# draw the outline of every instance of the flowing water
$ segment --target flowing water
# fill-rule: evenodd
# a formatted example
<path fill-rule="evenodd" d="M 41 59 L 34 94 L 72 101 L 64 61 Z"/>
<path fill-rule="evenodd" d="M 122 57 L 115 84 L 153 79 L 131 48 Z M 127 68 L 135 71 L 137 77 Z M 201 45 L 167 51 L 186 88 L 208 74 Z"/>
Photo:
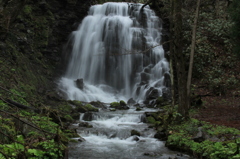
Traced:
<path fill-rule="evenodd" d="M 84 113 L 81 116 L 80 122 L 87 122 L 94 127 L 91 128 L 79 127 L 76 124 L 78 133 L 87 141 L 83 141 L 85 142 L 70 143 L 69 148 L 69 159 L 167 159 L 171 158 L 178 159 L 187 159 L 191 157 L 184 155 L 177 155 L 177 152 L 171 151 L 164 146 L 164 142 L 162 142 L 154 138 L 155 130 L 148 128 L 147 124 L 143 122 L 144 118 L 144 112 L 149 112 L 154 111 L 150 109 L 146 109 L 142 111 L 135 111 L 135 109 L 130 109 L 128 110 L 119 110 L 114 112 L 105 110 L 98 113 L 92 114 L 91 121 L 84 121 L 89 119 L 89 117 L 84 118 Z M 135 135 L 131 136 L 131 131 L 133 130 L 140 132 L 140 135 Z"/>
<path fill-rule="evenodd" d="M 69 43 L 68 48 L 70 47 L 70 55 L 66 72 L 59 82 L 59 88 L 64 92 L 67 99 L 85 101 L 87 102 L 94 101 L 112 102 L 122 100 L 126 101 L 131 98 L 139 102 L 145 100 L 147 92 L 154 90 L 160 97 L 167 83 L 165 78 L 169 71 L 169 65 L 164 55 L 164 51 L 161 44 L 161 35 L 162 25 L 161 21 L 148 6 L 141 10 L 142 4 L 120 3 L 114 3 L 110 2 L 102 5 L 95 5 L 90 8 L 88 16 L 84 18 L 78 29 L 72 33 Z M 82 79 L 84 84 L 82 89 L 77 88 L 76 83 L 76 79 Z"/>
<path fill-rule="evenodd" d="M 136 102 L 141 103 L 147 99 L 150 93 L 160 97 L 168 86 L 166 77 L 168 77 L 169 67 L 161 44 L 161 35 L 162 25 L 161 21 L 148 6 L 141 10 L 142 4 L 120 3 L 106 3 L 102 5 L 95 5 L 90 8 L 87 17 L 83 19 L 78 29 L 72 33 L 67 47 L 69 56 L 67 59 L 68 66 L 64 75 L 58 82 L 59 88 L 67 100 L 76 100 L 88 102 L 93 101 L 99 101 L 107 103 L 133 98 Z M 136 107 L 128 110 L 118 110 L 113 112 L 108 109 L 103 109 L 96 113 L 81 114 L 80 124 L 86 122 L 92 126 L 92 128 L 80 127 L 76 124 L 77 131 L 85 142 L 69 143 L 69 159 L 146 159 L 151 158 L 162 159 L 177 156 L 178 159 L 187 157 L 181 157 L 176 155 L 177 152 L 170 151 L 164 146 L 164 142 L 159 141 L 153 137 L 156 132 L 152 129 L 149 129 L 147 124 L 143 122 L 144 120 L 144 112 L 152 111 L 145 108 L 141 111 L 135 111 Z M 131 135 L 132 130 L 140 131 L 140 135 Z"/>

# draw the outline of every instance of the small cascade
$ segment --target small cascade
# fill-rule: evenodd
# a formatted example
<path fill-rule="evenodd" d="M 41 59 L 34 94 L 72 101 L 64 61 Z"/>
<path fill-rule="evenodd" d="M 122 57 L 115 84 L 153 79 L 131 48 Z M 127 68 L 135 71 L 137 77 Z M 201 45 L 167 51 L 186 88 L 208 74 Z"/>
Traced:
<path fill-rule="evenodd" d="M 153 137 L 156 132 L 155 130 L 149 128 L 147 124 L 143 122 L 145 118 L 144 112 L 150 112 L 157 111 L 150 109 L 146 108 L 141 111 L 135 111 L 135 108 L 131 108 L 128 110 L 118 110 L 113 112 L 108 110 L 100 110 L 100 112 L 91 113 L 91 117 L 89 117 L 89 113 L 81 115 L 80 123 L 75 125 L 78 133 L 84 141 L 73 142 L 69 143 L 69 147 L 68 158 L 71 159 L 138 159 L 167 159 L 171 158 L 184 159 L 190 159 L 189 155 L 180 154 L 176 151 L 172 151 L 166 148 L 163 142 Z M 86 124 L 80 124 L 82 123 L 88 123 Z M 80 140 L 77 137 L 76 140 Z"/>
<path fill-rule="evenodd" d="M 163 88 L 166 88 L 167 75 L 169 72 L 169 65 L 164 55 L 164 51 L 161 45 L 161 29 L 162 25 L 160 20 L 148 6 L 141 10 L 142 4 L 120 3 L 109 2 L 102 5 L 94 5 L 89 10 L 88 16 L 85 17 L 77 30 L 72 33 L 69 41 L 68 48 L 71 48 L 70 55 L 66 72 L 62 78 L 58 82 L 59 88 L 65 95 L 67 99 L 85 101 L 87 102 L 94 101 L 110 102 L 122 100 L 126 101 L 131 98 L 139 102 L 146 100 L 149 94 L 153 94 L 161 97 Z"/>

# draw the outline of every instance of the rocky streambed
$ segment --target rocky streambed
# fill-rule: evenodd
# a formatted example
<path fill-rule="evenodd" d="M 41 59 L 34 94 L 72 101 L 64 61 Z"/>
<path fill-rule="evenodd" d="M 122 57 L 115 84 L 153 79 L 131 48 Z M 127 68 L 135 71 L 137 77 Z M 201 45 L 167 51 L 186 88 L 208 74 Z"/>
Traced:
<path fill-rule="evenodd" d="M 69 143 L 69 154 L 68 152 L 69 159 L 136 159 L 148 159 L 152 158 L 157 159 L 189 159 L 190 157 L 181 153 L 174 151 L 172 151 L 165 147 L 165 143 L 155 138 L 156 131 L 148 126 L 146 122 L 145 112 L 154 112 L 158 110 L 154 109 L 144 108 L 137 112 L 135 107 L 130 107 L 130 109 L 124 110 L 116 110 L 112 111 L 108 105 L 106 109 L 100 109 L 99 112 L 90 112 L 82 113 L 78 122 L 72 125 L 73 128 L 76 128 L 77 132 L 82 138 L 73 138 L 78 142 L 73 142 Z"/>

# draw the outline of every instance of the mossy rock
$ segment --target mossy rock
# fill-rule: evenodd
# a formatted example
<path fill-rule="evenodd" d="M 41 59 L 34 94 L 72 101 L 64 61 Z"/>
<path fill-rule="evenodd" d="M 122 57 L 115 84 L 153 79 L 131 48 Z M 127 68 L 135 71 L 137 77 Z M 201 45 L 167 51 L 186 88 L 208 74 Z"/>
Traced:
<path fill-rule="evenodd" d="M 120 106 L 127 106 L 126 102 L 122 100 L 119 102 Z"/>
<path fill-rule="evenodd" d="M 88 109 L 82 105 L 81 107 L 80 105 L 75 108 L 76 112 L 84 113 L 88 111 Z"/>
<path fill-rule="evenodd" d="M 99 101 L 93 101 L 91 102 L 90 103 L 90 104 L 98 108 L 106 109 L 106 106 L 104 105 L 105 104 Z"/>
<path fill-rule="evenodd" d="M 119 108 L 120 107 L 120 103 L 116 102 L 112 102 L 111 104 L 110 102 L 110 107 L 113 108 Z"/>
<path fill-rule="evenodd" d="M 131 136 L 137 135 L 135 136 L 140 136 L 140 132 L 139 132 L 136 130 L 131 130 Z"/>
<path fill-rule="evenodd" d="M 87 109 L 87 111 L 91 111 L 98 112 L 99 111 L 98 108 L 96 108 L 90 104 L 87 104 L 83 107 Z"/>
<path fill-rule="evenodd" d="M 70 113 L 74 110 L 73 107 L 66 102 L 61 103 L 58 107 L 58 108 L 60 111 L 66 113 L 64 114 L 69 114 Z"/>
<path fill-rule="evenodd" d="M 68 103 L 73 105 L 75 108 L 74 110 L 77 112 L 84 113 L 88 111 L 87 107 L 84 106 L 81 101 L 73 100 L 74 101 L 70 101 L 72 100 L 68 101 Z"/>
<path fill-rule="evenodd" d="M 73 113 L 72 112 L 71 117 L 75 120 L 79 120 L 80 116 L 81 115 L 77 112 Z"/>
<path fill-rule="evenodd" d="M 115 110 L 117 109 L 113 108 L 108 109 L 111 111 L 117 111 Z"/>
<path fill-rule="evenodd" d="M 136 111 L 141 111 L 142 109 L 138 107 L 137 109 L 136 107 Z"/>
<path fill-rule="evenodd" d="M 147 123 L 154 124 L 156 123 L 156 119 L 155 121 L 154 117 L 150 116 L 148 117 L 147 118 Z"/>
<path fill-rule="evenodd" d="M 129 108 L 125 102 L 123 101 L 119 101 L 121 102 L 113 102 L 110 104 L 110 108 L 113 108 L 121 110 L 125 110 L 129 109 Z"/>
<path fill-rule="evenodd" d="M 69 100 L 68 102 L 73 105 L 77 107 L 78 106 L 83 106 L 83 105 L 81 101 L 73 100 Z"/>

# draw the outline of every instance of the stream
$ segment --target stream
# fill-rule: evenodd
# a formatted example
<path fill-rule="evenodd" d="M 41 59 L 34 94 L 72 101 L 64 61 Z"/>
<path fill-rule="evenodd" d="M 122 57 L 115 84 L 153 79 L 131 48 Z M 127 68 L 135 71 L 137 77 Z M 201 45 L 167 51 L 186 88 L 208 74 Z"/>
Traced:
<path fill-rule="evenodd" d="M 156 132 L 154 129 L 150 128 L 148 124 L 144 123 L 145 117 L 145 112 L 154 112 L 157 110 L 146 108 L 140 111 L 136 111 L 133 107 L 131 109 L 125 110 L 110 111 L 109 109 L 105 110 L 101 110 L 97 113 L 93 113 L 81 114 L 80 119 L 80 123 L 84 123 L 88 125 L 92 125 L 92 128 L 81 127 L 79 123 L 73 125 L 77 128 L 78 133 L 85 141 L 82 142 L 75 138 L 78 142 L 73 142 L 69 144 L 69 159 L 189 159 L 190 157 L 181 153 L 167 149 L 164 142 L 157 139 L 153 137 Z M 131 136 L 131 131 L 134 130 L 140 133 L 140 135 L 135 135 Z"/>

